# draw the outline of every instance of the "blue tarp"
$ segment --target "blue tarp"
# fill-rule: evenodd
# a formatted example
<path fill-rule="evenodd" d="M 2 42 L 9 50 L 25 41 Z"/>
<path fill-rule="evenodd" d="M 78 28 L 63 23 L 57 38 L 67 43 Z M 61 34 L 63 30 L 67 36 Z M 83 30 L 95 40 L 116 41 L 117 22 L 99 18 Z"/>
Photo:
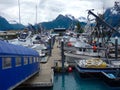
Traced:
<path fill-rule="evenodd" d="M 108 77 L 112 79 L 113 79 L 117 78 L 112 74 L 108 74 Z"/>
<path fill-rule="evenodd" d="M 27 56 L 25 55 L 30 56 L 32 55 L 33 56 L 39 56 L 38 52 L 30 48 L 25 47 L 18 45 L 14 45 L 0 40 L 0 55 L 18 55 L 25 56 L 23 55 Z"/>

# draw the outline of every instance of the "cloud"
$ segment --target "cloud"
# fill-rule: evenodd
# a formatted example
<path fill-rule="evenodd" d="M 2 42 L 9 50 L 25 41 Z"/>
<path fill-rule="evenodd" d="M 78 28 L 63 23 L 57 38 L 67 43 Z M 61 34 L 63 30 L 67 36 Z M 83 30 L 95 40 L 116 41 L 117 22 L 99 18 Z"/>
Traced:
<path fill-rule="evenodd" d="M 114 6 L 114 1 L 120 1 L 120 0 L 20 0 L 21 21 L 23 24 L 27 24 L 30 23 L 35 24 L 36 22 L 36 4 L 37 6 L 37 22 L 50 21 L 54 19 L 60 14 L 67 15 L 65 14 L 70 14 L 76 17 L 77 18 L 81 16 L 86 17 L 87 17 L 87 11 L 85 10 L 94 9 L 95 14 L 99 13 L 103 13 L 103 12 L 106 8 Z M 4 17 L 8 20 L 14 20 L 18 22 L 19 22 L 19 13 L 18 4 L 18 0 L 0 0 L 0 15 Z"/>
<path fill-rule="evenodd" d="M 17 0 L 0 0 L 0 8 L 8 8 L 16 5 L 17 4 Z"/>

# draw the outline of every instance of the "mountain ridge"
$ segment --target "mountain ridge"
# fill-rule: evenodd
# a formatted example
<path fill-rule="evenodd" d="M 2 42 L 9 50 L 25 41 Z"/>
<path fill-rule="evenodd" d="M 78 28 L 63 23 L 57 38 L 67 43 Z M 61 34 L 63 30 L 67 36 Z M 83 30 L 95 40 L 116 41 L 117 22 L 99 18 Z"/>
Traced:
<path fill-rule="evenodd" d="M 66 14 L 66 15 L 59 14 L 56 18 L 51 21 L 38 23 L 37 26 L 39 27 L 40 24 L 43 28 L 44 26 L 44 29 L 48 30 L 56 28 L 63 28 L 70 29 L 74 29 L 74 28 L 76 24 L 77 23 L 79 22 L 83 28 L 87 23 L 87 19 L 84 17 L 75 18 L 75 17 L 70 14 Z M 120 12 L 119 10 L 114 7 L 116 6 L 109 8 L 105 11 L 103 15 L 104 17 L 105 22 L 106 22 L 112 26 L 115 27 L 119 27 L 120 25 Z M 25 28 L 25 26 L 21 24 L 17 23 L 13 24 L 10 24 L 4 17 L 0 16 L 0 29 L 1 31 L 10 30 L 20 30 Z M 35 26 L 37 25 L 32 25 Z"/>
<path fill-rule="evenodd" d="M 74 27 L 78 21 L 81 25 L 82 26 L 86 25 L 86 22 L 81 22 L 77 19 L 73 17 L 75 16 L 69 15 L 65 15 L 65 16 L 61 14 L 59 14 L 55 19 L 49 22 L 44 22 L 40 23 L 42 26 L 49 30 L 49 29 L 58 28 L 66 28 L 66 29 L 70 28 L 74 28 Z"/>

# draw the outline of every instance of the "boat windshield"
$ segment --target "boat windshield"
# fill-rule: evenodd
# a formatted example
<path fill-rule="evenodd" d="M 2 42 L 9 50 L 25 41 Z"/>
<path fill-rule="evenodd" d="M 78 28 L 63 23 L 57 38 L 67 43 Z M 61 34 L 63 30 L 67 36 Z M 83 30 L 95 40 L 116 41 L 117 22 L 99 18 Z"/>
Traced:
<path fill-rule="evenodd" d="M 27 33 L 24 33 L 20 34 L 20 39 L 24 39 L 29 35 Z"/>

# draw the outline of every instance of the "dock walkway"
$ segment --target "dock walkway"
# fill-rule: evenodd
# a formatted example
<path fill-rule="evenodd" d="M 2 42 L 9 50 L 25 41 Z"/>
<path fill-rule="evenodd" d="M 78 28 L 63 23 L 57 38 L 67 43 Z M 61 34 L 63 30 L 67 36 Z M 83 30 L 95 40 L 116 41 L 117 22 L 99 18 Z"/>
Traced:
<path fill-rule="evenodd" d="M 58 46 L 58 42 L 55 42 L 54 46 L 53 47 L 51 56 L 48 57 L 48 59 L 47 63 L 40 63 L 40 69 L 39 73 L 34 76 L 33 77 L 29 79 L 20 86 L 23 87 L 49 87 L 53 86 L 54 73 L 52 68 L 50 68 L 54 66 L 54 60 L 60 60 L 61 58 L 61 57 L 60 53 L 61 55 L 60 51 L 61 53 L 60 48 L 56 47 Z"/>

